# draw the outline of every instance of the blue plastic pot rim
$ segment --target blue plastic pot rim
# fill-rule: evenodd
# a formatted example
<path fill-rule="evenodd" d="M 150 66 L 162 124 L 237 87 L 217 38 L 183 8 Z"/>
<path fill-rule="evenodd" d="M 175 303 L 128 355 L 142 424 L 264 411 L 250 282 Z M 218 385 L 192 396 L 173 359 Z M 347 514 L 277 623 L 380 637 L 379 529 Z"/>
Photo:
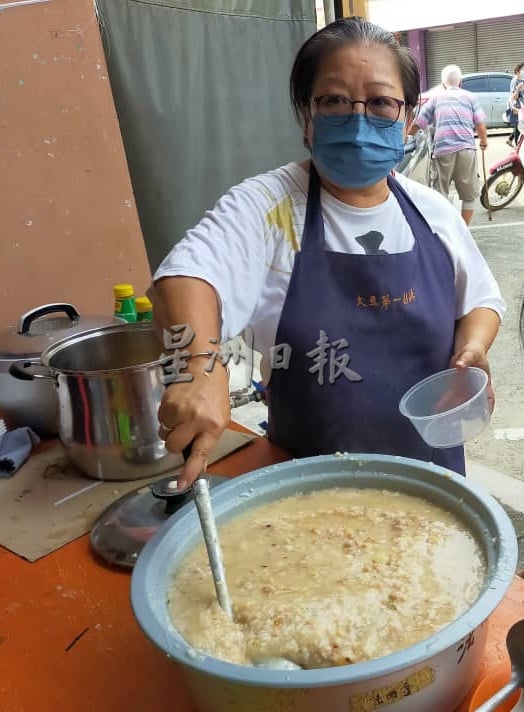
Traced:
<path fill-rule="evenodd" d="M 393 464 L 409 472 L 423 469 L 435 482 L 442 478 L 443 487 L 447 492 L 451 486 L 464 494 L 469 492 L 480 507 L 486 510 L 496 524 L 496 535 L 500 552 L 497 569 L 477 599 L 468 610 L 452 623 L 426 639 L 407 648 L 377 659 L 360 662 L 348 666 L 292 671 L 265 670 L 233 664 L 196 651 L 194 655 L 187 654 L 191 648 L 174 627 L 167 613 L 167 571 L 159 578 L 154 572 L 159 559 L 157 553 L 173 528 L 185 528 L 192 519 L 198 521 L 196 511 L 192 503 L 186 505 L 166 521 L 144 548 L 138 558 L 131 580 L 131 606 L 140 626 L 147 637 L 167 655 L 181 664 L 201 673 L 246 685 L 288 688 L 306 687 L 310 688 L 354 683 L 407 669 L 424 663 L 453 646 L 483 624 L 504 597 L 514 575 L 518 553 L 517 539 L 511 522 L 500 504 L 479 486 L 469 482 L 462 476 L 435 464 L 397 456 L 351 453 L 337 455 L 319 456 L 289 461 L 258 469 L 235 478 L 212 491 L 211 496 L 218 511 L 225 500 L 229 501 L 264 476 L 279 475 L 284 479 L 295 472 L 311 470 L 315 477 L 324 476 L 316 468 L 323 470 L 328 463 L 355 463 L 356 470 L 364 465 L 381 469 Z"/>

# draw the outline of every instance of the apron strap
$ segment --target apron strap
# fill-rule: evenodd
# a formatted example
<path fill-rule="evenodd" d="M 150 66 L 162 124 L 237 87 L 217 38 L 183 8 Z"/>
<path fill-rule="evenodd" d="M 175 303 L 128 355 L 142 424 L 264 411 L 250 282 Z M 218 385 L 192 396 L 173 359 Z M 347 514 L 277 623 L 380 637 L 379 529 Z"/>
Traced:
<path fill-rule="evenodd" d="M 312 252 L 325 250 L 325 237 L 324 222 L 322 212 L 320 192 L 321 186 L 319 176 L 313 161 L 310 161 L 309 182 L 307 201 L 305 221 L 301 244 L 301 251 L 307 251 Z"/>
<path fill-rule="evenodd" d="M 428 222 L 422 214 L 401 185 L 397 181 L 391 173 L 387 177 L 388 186 L 395 197 L 401 208 L 405 216 L 407 212 L 410 216 L 410 226 L 412 230 L 415 241 L 417 241 L 417 237 L 426 234 L 429 230 L 429 234 L 433 235 L 434 233 Z"/>

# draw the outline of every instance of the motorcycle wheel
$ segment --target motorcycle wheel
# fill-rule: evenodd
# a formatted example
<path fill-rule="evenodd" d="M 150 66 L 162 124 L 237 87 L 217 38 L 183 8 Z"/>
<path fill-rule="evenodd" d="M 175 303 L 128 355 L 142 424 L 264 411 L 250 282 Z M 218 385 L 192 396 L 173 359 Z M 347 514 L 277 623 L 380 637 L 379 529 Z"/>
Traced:
<path fill-rule="evenodd" d="M 510 167 L 508 167 L 492 175 L 487 181 L 487 185 L 483 186 L 480 197 L 480 201 L 482 205 L 486 210 L 490 209 L 493 211 L 499 210 L 510 204 L 518 195 L 524 183 L 524 179 L 522 175 L 515 175 Z M 489 197 L 489 207 L 488 204 L 488 195 Z"/>

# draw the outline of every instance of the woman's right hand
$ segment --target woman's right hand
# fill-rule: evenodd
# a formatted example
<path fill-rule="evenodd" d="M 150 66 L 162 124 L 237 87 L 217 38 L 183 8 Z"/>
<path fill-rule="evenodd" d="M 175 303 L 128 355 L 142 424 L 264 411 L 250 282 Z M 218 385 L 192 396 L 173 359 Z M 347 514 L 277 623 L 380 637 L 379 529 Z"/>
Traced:
<path fill-rule="evenodd" d="M 193 374 L 192 382 L 179 382 L 168 386 L 161 402 L 158 414 L 160 425 L 159 436 L 165 441 L 166 447 L 170 452 L 179 453 L 192 443 L 191 454 L 184 464 L 178 480 L 179 490 L 185 489 L 190 486 L 206 466 L 211 453 L 217 441 L 230 422 L 229 378 L 227 369 L 219 362 L 215 362 L 213 370 L 209 372 L 204 371 L 205 359 L 195 359 L 184 372 Z"/>

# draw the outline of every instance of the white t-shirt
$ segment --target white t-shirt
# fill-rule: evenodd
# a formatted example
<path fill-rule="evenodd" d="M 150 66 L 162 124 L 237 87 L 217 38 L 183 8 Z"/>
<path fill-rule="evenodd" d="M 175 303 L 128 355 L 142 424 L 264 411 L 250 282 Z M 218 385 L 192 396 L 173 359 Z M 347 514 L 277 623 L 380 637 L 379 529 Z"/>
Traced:
<path fill-rule="evenodd" d="M 167 276 L 186 276 L 202 278 L 214 287 L 221 301 L 223 340 L 230 339 L 248 327 L 252 329 L 255 348 L 268 364 L 269 349 L 273 346 L 293 267 L 294 257 L 300 247 L 305 218 L 309 174 L 300 164 L 293 162 L 267 173 L 246 180 L 223 196 L 168 254 L 154 275 L 155 280 Z M 447 199 L 435 191 L 401 175 L 395 177 L 426 219 L 433 231 L 439 235 L 451 258 L 455 274 L 456 320 L 478 307 L 489 307 L 503 317 L 506 306 L 493 275 L 461 217 Z M 348 253 L 364 253 L 378 249 L 391 253 L 407 252 L 414 246 L 414 237 L 396 199 L 391 192 L 385 203 L 369 208 L 356 208 L 343 203 L 323 189 L 321 195 L 327 250 Z M 374 234 L 370 246 L 363 237 L 372 230 Z"/>

